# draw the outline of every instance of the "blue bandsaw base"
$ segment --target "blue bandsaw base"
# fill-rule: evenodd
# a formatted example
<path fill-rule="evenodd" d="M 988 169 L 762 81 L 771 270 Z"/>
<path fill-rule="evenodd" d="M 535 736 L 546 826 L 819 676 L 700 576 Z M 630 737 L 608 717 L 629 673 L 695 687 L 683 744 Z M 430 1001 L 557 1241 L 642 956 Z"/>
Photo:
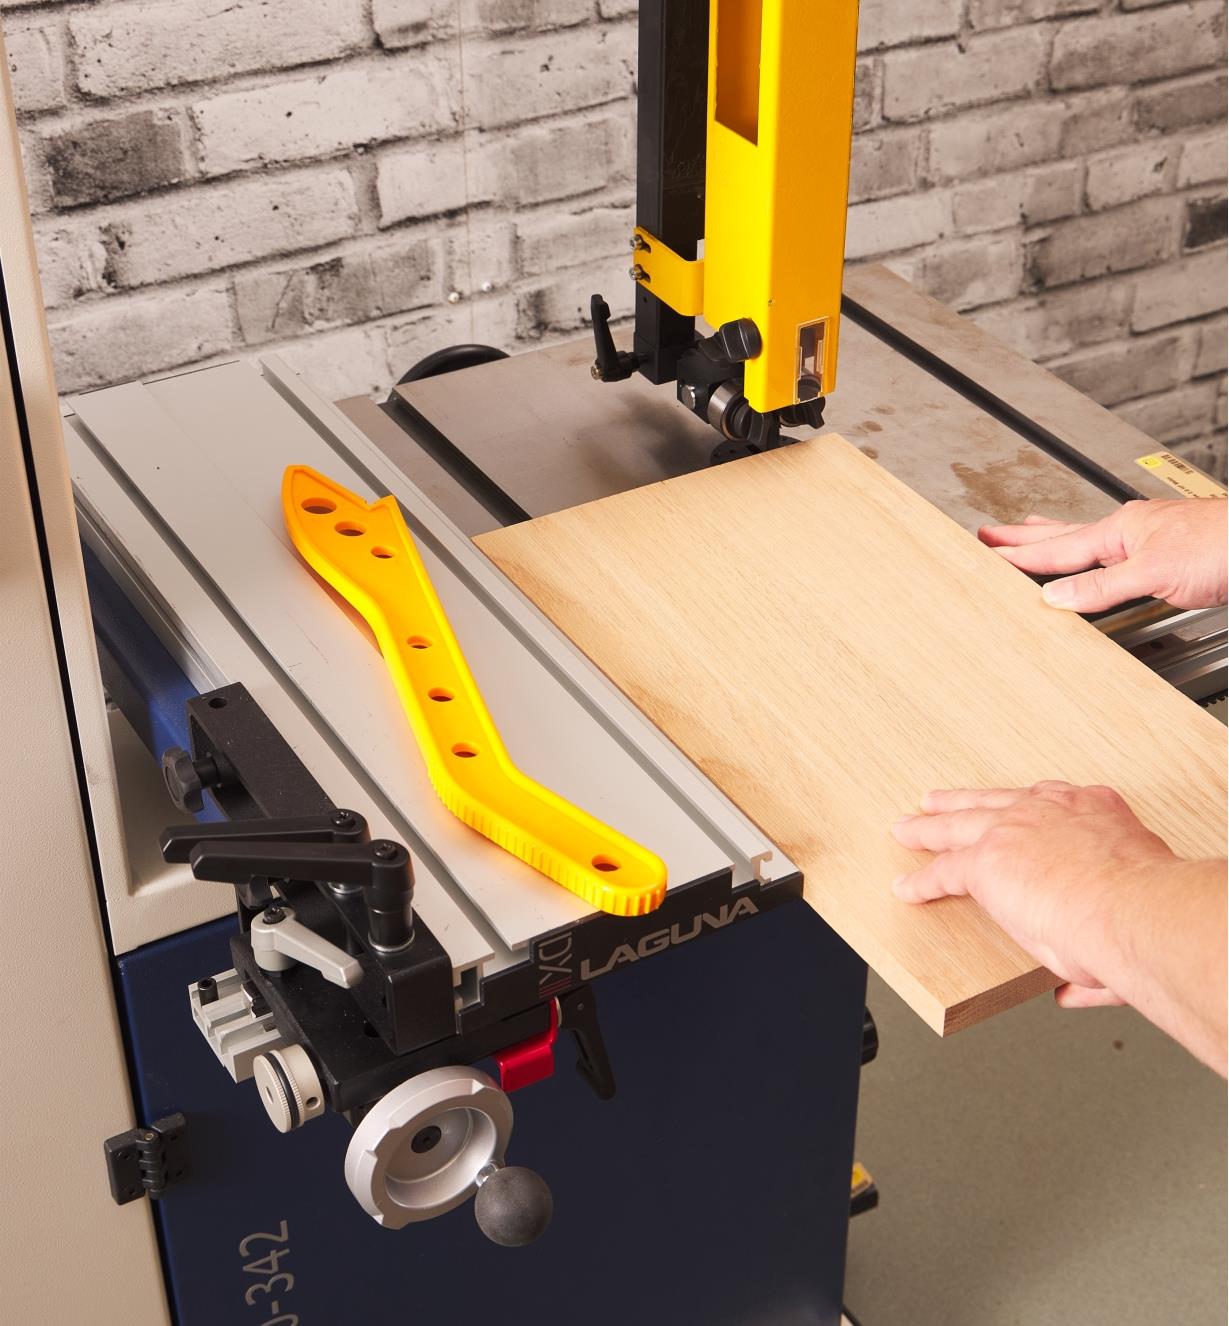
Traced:
<path fill-rule="evenodd" d="M 542 1326 L 836 1326 L 840 1319 L 866 967 L 806 905 L 798 902 L 613 974 L 596 982 L 600 1019 L 619 1084 L 615 1100 L 600 1102 L 575 1071 L 572 1038 L 560 1037 L 555 1077 L 514 1095 L 515 1123 L 507 1161 L 539 1170 L 555 1194 L 555 1221 L 540 1242 L 524 1250 L 499 1248 L 480 1235 L 469 1203 L 438 1219 L 391 1232 L 370 1221 L 346 1188 L 342 1161 L 351 1130 L 332 1112 L 285 1137 L 271 1128 L 251 1082 L 234 1085 L 191 1022 L 186 986 L 229 966 L 230 921 L 216 922 L 148 946 L 119 960 L 142 1118 L 186 1112 L 192 1153 L 192 1178 L 156 1203 L 178 1326 Z M 286 1229 L 286 1241 L 249 1239 Z"/>

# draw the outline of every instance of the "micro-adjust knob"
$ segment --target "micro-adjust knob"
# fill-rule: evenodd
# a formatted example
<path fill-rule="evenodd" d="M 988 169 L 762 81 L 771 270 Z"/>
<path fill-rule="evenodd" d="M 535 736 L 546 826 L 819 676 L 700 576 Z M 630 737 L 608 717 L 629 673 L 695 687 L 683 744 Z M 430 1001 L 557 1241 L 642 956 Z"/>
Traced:
<path fill-rule="evenodd" d="M 252 1064 L 254 1078 L 261 1101 L 271 1121 L 279 1132 L 289 1132 L 323 1113 L 325 1108 L 324 1093 L 318 1074 L 306 1050 L 301 1046 L 293 1044 L 256 1056 Z"/>

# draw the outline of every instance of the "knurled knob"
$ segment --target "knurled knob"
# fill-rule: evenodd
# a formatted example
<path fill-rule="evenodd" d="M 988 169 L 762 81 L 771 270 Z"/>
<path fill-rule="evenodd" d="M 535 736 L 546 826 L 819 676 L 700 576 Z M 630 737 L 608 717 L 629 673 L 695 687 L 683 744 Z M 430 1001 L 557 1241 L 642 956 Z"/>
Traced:
<path fill-rule="evenodd" d="M 280 1133 L 290 1132 L 324 1112 L 324 1095 L 319 1078 L 307 1052 L 300 1045 L 290 1045 L 257 1056 L 252 1063 L 255 1082 L 263 1105 L 271 1121 Z"/>

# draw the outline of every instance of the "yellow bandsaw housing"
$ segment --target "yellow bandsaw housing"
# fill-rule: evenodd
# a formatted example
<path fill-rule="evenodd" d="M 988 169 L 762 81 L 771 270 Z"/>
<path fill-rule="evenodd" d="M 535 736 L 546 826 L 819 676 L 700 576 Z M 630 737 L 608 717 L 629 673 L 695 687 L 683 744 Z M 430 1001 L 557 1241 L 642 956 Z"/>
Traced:
<path fill-rule="evenodd" d="M 710 0 L 710 30 L 704 257 L 687 260 L 642 227 L 635 231 L 637 282 L 679 314 L 701 316 L 714 328 L 741 318 L 751 318 L 762 336 L 763 351 L 745 364 L 745 396 L 760 413 L 787 407 L 830 393 L 836 382 L 855 74 L 858 0 Z"/>
<path fill-rule="evenodd" d="M 656 855 L 528 777 L 512 763 L 471 674 L 395 498 L 390 495 L 370 504 L 334 481 L 303 465 L 285 471 L 282 494 L 285 523 L 296 548 L 310 567 L 358 611 L 377 639 L 437 794 L 448 809 L 471 828 L 602 911 L 623 916 L 643 915 L 660 906 L 666 893 L 667 868 Z"/>

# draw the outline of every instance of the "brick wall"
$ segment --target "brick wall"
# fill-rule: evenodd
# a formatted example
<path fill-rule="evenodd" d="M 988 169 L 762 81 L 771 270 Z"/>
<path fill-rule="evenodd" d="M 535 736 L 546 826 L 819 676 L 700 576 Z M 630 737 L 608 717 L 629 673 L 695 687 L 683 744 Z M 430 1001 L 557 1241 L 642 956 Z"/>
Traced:
<path fill-rule="evenodd" d="M 459 339 L 522 348 L 581 329 L 591 291 L 602 289 L 618 314 L 631 309 L 626 243 L 633 197 L 636 0 L 1 0 L 61 385 L 69 391 L 246 352 L 278 351 L 331 395 L 381 391 L 420 355 Z M 1225 27 L 1222 0 L 863 0 L 848 248 L 851 260 L 881 259 L 1166 443 L 1223 473 L 1225 413 Z"/>

